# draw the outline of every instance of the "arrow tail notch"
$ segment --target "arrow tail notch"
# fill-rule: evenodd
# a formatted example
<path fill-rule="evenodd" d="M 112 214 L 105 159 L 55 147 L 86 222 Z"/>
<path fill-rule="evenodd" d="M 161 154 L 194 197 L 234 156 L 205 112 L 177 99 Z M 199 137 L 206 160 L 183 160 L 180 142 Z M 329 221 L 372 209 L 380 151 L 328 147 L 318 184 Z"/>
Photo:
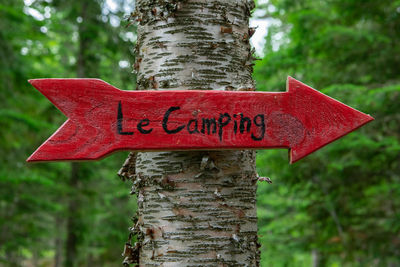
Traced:
<path fill-rule="evenodd" d="M 101 116 L 102 112 L 97 111 L 114 98 L 114 96 L 122 91 L 101 80 L 97 79 L 35 79 L 29 81 L 32 85 L 51 101 L 68 119 L 60 128 L 27 159 L 28 162 L 39 161 L 82 160 L 89 160 L 99 158 L 106 154 L 105 149 L 111 148 L 98 141 L 99 136 L 104 137 L 107 133 L 101 126 L 96 125 L 97 121 L 94 116 Z"/>

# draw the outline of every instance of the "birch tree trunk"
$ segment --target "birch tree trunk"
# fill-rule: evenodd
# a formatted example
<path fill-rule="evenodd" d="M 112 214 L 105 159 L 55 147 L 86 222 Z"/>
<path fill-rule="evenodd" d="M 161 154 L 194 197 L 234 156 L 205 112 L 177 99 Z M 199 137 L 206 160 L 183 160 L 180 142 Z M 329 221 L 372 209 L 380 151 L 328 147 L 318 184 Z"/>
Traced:
<path fill-rule="evenodd" d="M 132 232 L 137 235 L 138 241 L 135 245 L 135 253 L 140 266 L 259 266 L 259 246 L 257 238 L 256 191 L 255 151 L 198 151 L 196 152 L 167 152 L 139 153 L 127 160 L 132 164 L 136 160 L 136 168 L 129 169 L 129 175 L 134 181 L 134 190 L 138 196 L 138 212 Z M 134 16 L 138 22 L 137 58 L 136 65 L 138 90 L 254 90 L 254 83 L 252 79 L 252 53 L 249 41 L 252 29 L 248 27 L 250 12 L 254 5 L 253 1 L 243 0 L 165 0 L 161 1 L 147 0 L 137 0 Z M 201 110 L 194 110 L 193 115 L 201 114 Z"/>

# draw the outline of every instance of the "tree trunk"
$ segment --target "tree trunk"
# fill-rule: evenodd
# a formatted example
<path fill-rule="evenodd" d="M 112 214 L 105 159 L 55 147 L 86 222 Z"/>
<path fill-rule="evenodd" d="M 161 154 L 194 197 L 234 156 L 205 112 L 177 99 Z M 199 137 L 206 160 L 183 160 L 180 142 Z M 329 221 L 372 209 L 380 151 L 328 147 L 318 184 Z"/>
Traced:
<path fill-rule="evenodd" d="M 79 236 L 78 236 L 80 224 L 79 205 L 79 197 L 78 193 L 79 189 L 79 179 L 78 175 L 79 171 L 79 163 L 71 163 L 71 173 L 69 183 L 68 185 L 70 190 L 71 190 L 68 201 L 68 207 L 67 230 L 66 228 L 67 235 L 66 244 L 65 251 L 66 249 L 65 264 L 66 267 L 74 267 L 77 263 Z"/>
<path fill-rule="evenodd" d="M 195 152 L 164 152 L 138 153 L 136 161 L 136 170 L 132 171 L 130 176 L 134 178 L 134 189 L 138 196 L 138 204 L 137 221 L 131 231 L 137 234 L 136 255 L 141 266 L 259 266 L 259 246 L 257 238 L 256 191 L 255 151 L 197 151 Z M 249 42 L 251 31 L 248 26 L 250 11 L 254 6 L 253 1 L 239 0 L 167 0 L 163 1 L 137 0 L 135 15 L 139 23 L 136 56 L 137 86 L 139 90 L 182 90 L 253 90 L 254 86 L 252 78 L 252 53 Z M 194 110 L 193 115 L 201 114 L 201 110 Z"/>
<path fill-rule="evenodd" d="M 312 267 L 321 267 L 320 264 L 320 256 L 318 250 L 314 249 L 313 249 L 311 253 L 312 263 Z"/>
<path fill-rule="evenodd" d="M 71 172 L 69 184 L 69 189 L 72 191 L 68 200 L 68 208 L 67 231 L 66 250 L 65 267 L 72 267 L 77 266 L 78 258 L 78 246 L 81 241 L 82 237 L 79 235 L 82 227 L 82 221 L 80 217 L 80 208 L 79 175 L 80 163 L 74 162 L 71 165 Z M 86 36 L 85 31 L 87 30 L 85 25 L 88 9 L 88 2 L 82 1 L 80 8 L 80 14 L 83 23 L 78 24 L 79 47 L 78 49 L 77 58 L 76 73 L 78 78 L 85 78 L 87 70 L 86 64 L 88 36 Z"/>
<path fill-rule="evenodd" d="M 57 233 L 54 243 L 55 250 L 54 261 L 54 267 L 61 267 L 62 265 L 62 258 L 63 244 L 62 235 L 63 231 L 62 229 L 63 225 L 63 221 L 61 216 L 59 215 L 57 215 L 55 219 L 55 226 Z"/>

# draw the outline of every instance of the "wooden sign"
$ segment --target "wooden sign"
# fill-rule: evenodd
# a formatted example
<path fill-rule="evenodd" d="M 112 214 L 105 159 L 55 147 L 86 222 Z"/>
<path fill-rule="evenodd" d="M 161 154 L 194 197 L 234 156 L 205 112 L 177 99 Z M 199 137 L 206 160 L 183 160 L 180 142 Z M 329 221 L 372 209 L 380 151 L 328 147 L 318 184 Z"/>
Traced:
<path fill-rule="evenodd" d="M 247 149 L 290 148 L 290 163 L 295 162 L 318 149 L 371 121 L 372 117 L 339 102 L 290 77 L 287 82 L 287 92 L 242 92 L 205 90 L 201 91 L 122 91 L 101 80 L 95 79 L 36 79 L 28 81 L 68 117 L 67 121 L 44 143 L 29 157 L 27 161 L 95 160 L 117 150 L 143 151 Z"/>

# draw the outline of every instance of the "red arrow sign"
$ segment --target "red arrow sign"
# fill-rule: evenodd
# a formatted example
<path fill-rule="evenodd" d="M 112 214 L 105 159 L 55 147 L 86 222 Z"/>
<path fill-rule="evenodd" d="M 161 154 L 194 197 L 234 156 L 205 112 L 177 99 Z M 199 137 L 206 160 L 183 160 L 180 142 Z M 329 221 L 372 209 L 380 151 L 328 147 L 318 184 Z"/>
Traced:
<path fill-rule="evenodd" d="M 155 151 L 166 150 L 252 149 L 271 148 L 290 148 L 290 163 L 295 162 L 318 149 L 373 120 L 371 116 L 362 113 L 327 96 L 290 77 L 287 83 L 288 92 L 267 92 L 197 91 L 122 91 L 98 79 L 37 79 L 28 81 L 69 118 L 45 143 L 43 143 L 26 161 L 89 160 L 98 159 L 114 151 L 121 150 Z"/>

